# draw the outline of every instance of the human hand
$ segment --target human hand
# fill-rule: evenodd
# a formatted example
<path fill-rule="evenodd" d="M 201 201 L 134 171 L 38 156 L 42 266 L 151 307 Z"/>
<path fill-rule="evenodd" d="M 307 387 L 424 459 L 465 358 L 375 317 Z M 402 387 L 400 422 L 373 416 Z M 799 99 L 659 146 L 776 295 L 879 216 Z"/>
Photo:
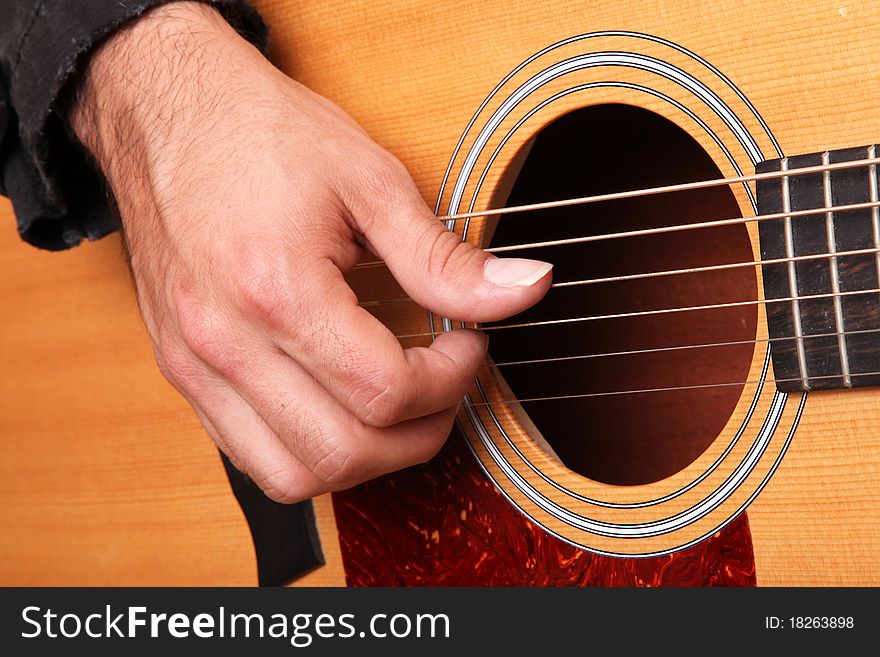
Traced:
<path fill-rule="evenodd" d="M 394 335 L 362 307 L 342 276 L 369 250 L 384 260 L 399 283 L 416 302 L 446 316 L 477 322 L 501 319 L 535 304 L 550 287 L 550 266 L 538 261 L 495 258 L 447 231 L 428 209 L 403 165 L 369 138 L 342 110 L 279 72 L 207 5 L 177 1 L 149 12 L 104 44 L 92 58 L 69 115 L 72 128 L 106 175 L 119 209 L 142 313 L 162 373 L 188 399 L 217 445 L 274 500 L 291 503 L 430 459 L 447 437 L 457 408 L 485 354 L 486 337 L 465 329 L 440 336 L 429 348 L 402 349 Z"/>

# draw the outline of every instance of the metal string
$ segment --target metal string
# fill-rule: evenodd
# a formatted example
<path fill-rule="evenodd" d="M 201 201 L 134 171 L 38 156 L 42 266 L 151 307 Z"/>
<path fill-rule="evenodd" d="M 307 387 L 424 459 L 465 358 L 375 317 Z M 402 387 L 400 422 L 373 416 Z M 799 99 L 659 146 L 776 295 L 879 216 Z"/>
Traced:
<path fill-rule="evenodd" d="M 874 254 L 880 253 L 880 247 L 863 249 L 779 258 L 757 261 L 739 262 L 651 272 L 560 282 L 550 285 L 551 289 L 603 283 L 621 282 L 667 276 L 726 270 L 745 267 L 771 265 L 812 260 L 818 260 L 857 255 Z M 359 305 L 366 308 L 383 305 L 408 302 L 415 303 L 410 297 L 402 297 L 401 298 L 363 301 Z"/>
<path fill-rule="evenodd" d="M 659 227 L 615 233 L 601 234 L 496 247 L 485 249 L 488 253 L 498 253 L 535 248 L 543 248 L 634 237 L 640 237 L 724 226 L 783 219 L 793 217 L 799 217 L 832 212 L 843 212 L 880 207 L 880 201 L 866 202 L 800 210 L 764 214 L 751 217 L 741 217 Z"/>
<path fill-rule="evenodd" d="M 880 332 L 880 328 L 876 329 L 867 329 L 810 334 L 758 339 L 741 340 L 657 347 L 586 354 L 510 361 L 504 361 L 497 363 L 486 363 L 481 367 L 494 368 L 580 360 L 608 357 L 615 357 L 646 354 L 731 346 L 782 342 L 794 340 L 806 340 L 814 338 L 830 338 L 842 335 L 847 336 L 876 333 Z"/>
<path fill-rule="evenodd" d="M 438 219 L 445 222 L 453 222 L 479 216 L 494 216 L 576 205 L 641 197 L 674 192 L 708 188 L 771 179 L 788 178 L 843 169 L 857 168 L 880 164 L 880 157 L 852 161 L 818 165 L 796 169 L 791 169 L 718 179 L 699 181 L 647 188 L 531 204 L 475 211 L 439 216 Z"/>
<path fill-rule="evenodd" d="M 869 158 L 861 160 L 819 165 L 792 170 L 783 170 L 750 175 L 701 181 L 582 197 L 439 216 L 438 221 L 454 222 L 475 217 L 496 216 L 546 209 L 655 195 L 673 192 L 707 188 L 768 179 L 790 178 L 829 171 L 875 165 L 880 163 L 880 158 Z M 820 212 L 853 210 L 877 207 L 880 203 L 868 202 L 797 211 L 743 218 L 736 218 L 664 227 L 642 231 L 632 231 L 577 238 L 581 241 L 593 241 L 695 229 L 752 222 L 780 218 L 813 214 Z M 514 245 L 487 250 L 491 252 L 500 252 L 523 248 L 532 248 L 555 245 L 562 241 L 525 245 Z M 383 266 L 382 260 L 355 264 L 355 269 Z"/>
<path fill-rule="evenodd" d="M 751 300 L 692 306 L 679 307 L 609 314 L 555 319 L 493 326 L 462 327 L 485 331 L 494 331 L 536 327 L 602 320 L 617 319 L 696 311 L 708 310 L 766 304 L 852 296 L 865 294 L 880 293 L 880 287 L 871 289 L 797 296 L 759 300 Z M 397 335 L 397 339 L 403 339 L 434 336 L 442 331 Z"/>
<path fill-rule="evenodd" d="M 729 382 L 639 389 L 553 396 L 506 399 L 500 399 L 496 401 L 470 403 L 471 406 L 489 406 L 510 403 L 523 403 L 597 397 L 603 397 L 619 395 L 628 395 L 676 391 L 711 388 L 734 387 L 749 385 L 759 385 L 765 383 L 777 383 L 801 381 L 801 377 L 790 378 L 770 379 L 739 382 Z M 826 379 L 842 378 L 842 374 L 830 375 L 810 376 L 810 381 Z M 852 373 L 851 377 L 868 376 L 880 376 L 880 371 L 861 373 Z"/>
<path fill-rule="evenodd" d="M 853 211 L 880 207 L 880 200 L 858 203 L 766 214 L 749 217 L 739 217 L 684 224 L 680 224 L 637 230 L 600 234 L 570 238 L 487 248 L 486 252 L 497 253 L 534 248 L 541 248 L 626 238 L 639 237 L 742 224 L 753 223 L 834 212 Z M 359 263 L 352 268 L 359 269 L 387 266 L 384 261 L 372 261 L 364 263 Z"/>
<path fill-rule="evenodd" d="M 880 158 L 871 158 L 856 161 L 815 166 L 798 169 L 642 189 L 608 194 L 440 216 L 437 220 L 453 222 L 474 217 L 496 216 L 697 189 L 768 179 L 786 178 L 834 170 L 876 165 Z M 880 207 L 880 201 L 867 202 L 694 223 L 489 248 L 487 252 L 500 253 L 531 248 L 542 248 L 631 237 L 636 237 L 834 212 L 853 211 Z M 485 331 L 535 327 L 577 322 L 624 318 L 673 313 L 847 296 L 880 292 L 880 288 L 865 290 L 724 303 L 561 319 L 486 327 L 480 327 Z M 740 262 L 554 283 L 551 287 L 556 288 L 634 280 L 812 260 L 828 259 L 853 255 L 878 254 L 880 247 L 823 254 L 815 254 L 748 262 Z M 484 367 L 498 367 L 706 348 L 880 332 L 880 328 L 864 330 L 785 337 L 672 346 L 549 358 L 512 361 L 484 365 Z M 501 400 L 471 404 L 477 406 L 637 394 L 800 381 L 799 377 L 790 379 L 699 384 L 684 386 L 663 387 Z M 410 301 L 410 299 L 363 301 L 365 307 Z M 385 265 L 381 260 L 355 265 L 358 269 Z M 432 336 L 436 333 L 419 333 L 396 336 L 400 339 Z M 840 375 L 812 376 L 811 380 L 840 378 Z M 879 376 L 880 372 L 852 373 L 852 376 Z"/>

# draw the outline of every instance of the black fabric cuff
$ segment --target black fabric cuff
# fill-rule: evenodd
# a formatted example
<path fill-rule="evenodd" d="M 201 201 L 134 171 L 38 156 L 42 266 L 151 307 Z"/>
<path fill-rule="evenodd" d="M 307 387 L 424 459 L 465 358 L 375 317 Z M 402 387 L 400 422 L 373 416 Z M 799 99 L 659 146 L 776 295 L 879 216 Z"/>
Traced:
<path fill-rule="evenodd" d="M 57 106 L 69 84 L 85 65 L 94 46 L 146 10 L 172 0 L 144 0 L 128 3 L 109 0 L 102 2 L 73 2 L 62 0 L 45 0 L 37 5 L 21 41 L 6 89 L 0 91 L 0 191 L 12 199 L 21 237 L 29 243 L 50 250 L 61 250 L 77 245 L 85 238 L 98 239 L 119 227 L 102 178 L 87 161 L 79 145 L 72 139 Z M 266 52 L 267 29 L 258 12 L 243 0 L 202 0 L 214 5 L 243 36 Z M 4 108 L 4 96 L 9 104 Z"/>

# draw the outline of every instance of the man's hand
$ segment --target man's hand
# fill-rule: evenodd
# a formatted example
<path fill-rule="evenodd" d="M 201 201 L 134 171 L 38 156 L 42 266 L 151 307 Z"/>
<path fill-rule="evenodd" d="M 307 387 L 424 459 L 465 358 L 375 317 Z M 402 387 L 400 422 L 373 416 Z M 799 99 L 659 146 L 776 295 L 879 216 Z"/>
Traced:
<path fill-rule="evenodd" d="M 497 259 L 462 241 L 433 217 L 403 166 L 374 142 L 339 108 L 280 73 L 205 4 L 178 1 L 152 11 L 104 44 L 91 61 L 70 116 L 73 129 L 98 162 L 111 186 L 122 218 L 141 309 L 162 374 L 188 399 L 217 445 L 274 500 L 291 503 L 430 459 L 444 442 L 460 401 L 484 356 L 487 339 L 479 332 L 461 330 L 439 337 L 430 348 L 402 349 L 394 335 L 362 307 L 342 276 L 369 249 L 382 258 L 413 300 L 446 316 L 469 321 L 494 321 L 537 303 L 550 286 L 549 264 L 529 260 Z"/>

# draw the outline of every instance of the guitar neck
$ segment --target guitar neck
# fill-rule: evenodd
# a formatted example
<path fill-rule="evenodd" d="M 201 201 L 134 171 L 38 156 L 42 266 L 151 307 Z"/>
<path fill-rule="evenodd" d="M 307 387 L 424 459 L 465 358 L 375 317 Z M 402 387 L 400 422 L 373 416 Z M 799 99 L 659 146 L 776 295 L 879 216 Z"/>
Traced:
<path fill-rule="evenodd" d="M 873 161 L 878 147 L 867 146 L 768 160 L 757 165 L 758 173 L 792 170 L 792 176 L 757 180 L 756 188 L 759 215 L 793 213 L 797 215 L 759 222 L 761 256 L 765 263 L 762 268 L 769 334 L 772 341 L 772 355 L 777 387 L 785 392 L 857 388 L 880 385 L 880 208 L 872 204 L 878 201 L 877 166 L 873 163 L 844 168 L 826 168 L 843 162 Z M 834 209 L 856 205 L 868 206 L 855 209 Z M 815 208 L 815 213 L 803 214 Z"/>

